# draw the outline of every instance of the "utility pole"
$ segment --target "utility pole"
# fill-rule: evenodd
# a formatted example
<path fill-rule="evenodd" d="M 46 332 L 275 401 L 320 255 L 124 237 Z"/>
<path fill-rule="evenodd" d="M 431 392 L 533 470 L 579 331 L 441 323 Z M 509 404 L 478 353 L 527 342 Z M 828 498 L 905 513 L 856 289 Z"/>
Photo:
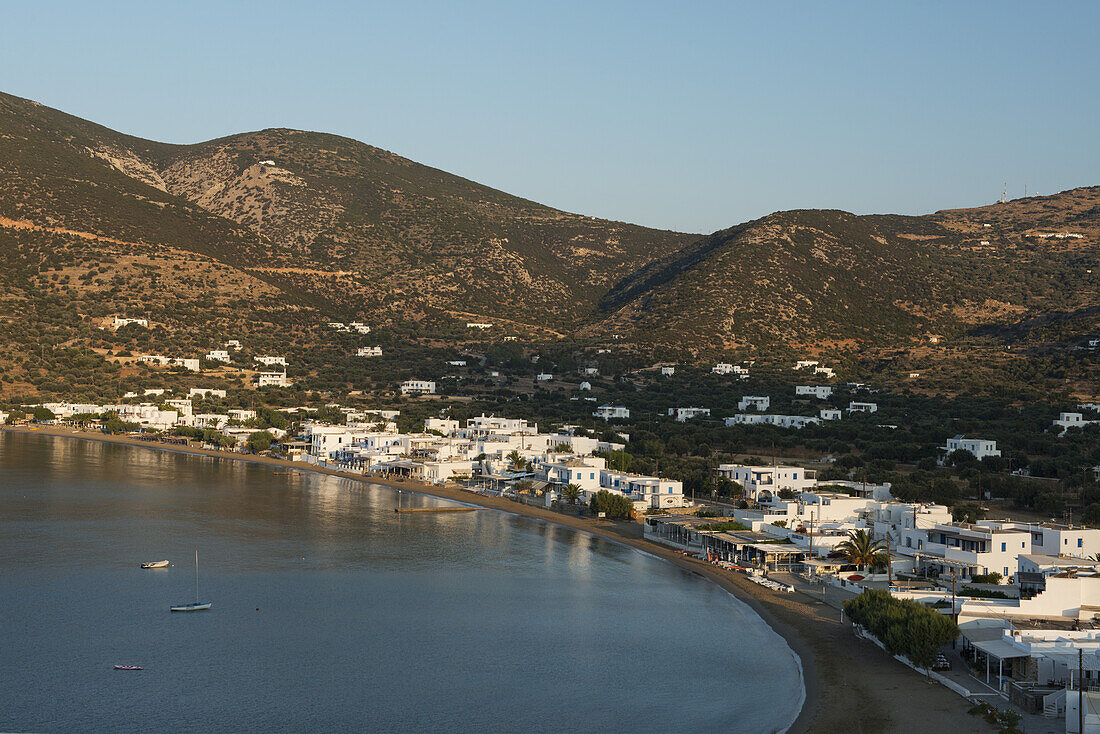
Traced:
<path fill-rule="evenodd" d="M 886 542 L 886 557 L 888 576 L 888 583 L 887 592 L 889 593 L 893 585 L 892 580 L 892 566 L 890 550 L 890 539 L 889 526 L 887 527 Z"/>

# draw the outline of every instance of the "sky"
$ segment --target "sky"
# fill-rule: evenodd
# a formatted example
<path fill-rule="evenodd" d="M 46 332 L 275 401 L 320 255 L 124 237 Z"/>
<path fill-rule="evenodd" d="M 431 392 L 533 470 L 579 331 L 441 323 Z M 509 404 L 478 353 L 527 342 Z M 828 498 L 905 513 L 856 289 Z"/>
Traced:
<path fill-rule="evenodd" d="M 167 142 L 188 143 L 273 126 L 339 133 L 531 200 L 583 214 L 690 232 L 710 232 L 781 210 L 807 207 L 915 214 L 996 202 L 1006 181 L 1010 198 L 1100 183 L 1100 3 L 934 2 L 520 2 L 170 2 L 4 2 L 0 31 L 0 89 L 131 134 Z"/>

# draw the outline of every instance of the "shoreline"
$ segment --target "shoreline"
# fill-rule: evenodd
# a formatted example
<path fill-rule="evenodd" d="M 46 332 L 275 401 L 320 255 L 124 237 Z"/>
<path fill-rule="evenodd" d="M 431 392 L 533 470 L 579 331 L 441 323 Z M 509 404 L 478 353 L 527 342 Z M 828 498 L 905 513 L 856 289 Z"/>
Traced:
<path fill-rule="evenodd" d="M 38 427 L 0 426 L 0 431 L 143 447 L 160 451 L 240 461 L 333 476 L 408 491 L 551 523 L 622 545 L 664 561 L 715 584 L 756 613 L 787 645 L 799 666 L 804 692 L 799 713 L 786 732 L 829 732 L 841 726 L 858 731 L 912 731 L 913 722 L 924 722 L 931 729 L 981 730 L 984 722 L 966 714 L 969 704 L 958 695 L 928 681 L 868 643 L 856 640 L 847 623 L 841 623 L 838 611 L 801 592 L 780 595 L 735 574 L 642 538 L 636 523 L 601 521 L 568 515 L 502 498 L 477 494 L 461 489 L 374 477 L 263 456 L 158 443 L 55 426 Z"/>

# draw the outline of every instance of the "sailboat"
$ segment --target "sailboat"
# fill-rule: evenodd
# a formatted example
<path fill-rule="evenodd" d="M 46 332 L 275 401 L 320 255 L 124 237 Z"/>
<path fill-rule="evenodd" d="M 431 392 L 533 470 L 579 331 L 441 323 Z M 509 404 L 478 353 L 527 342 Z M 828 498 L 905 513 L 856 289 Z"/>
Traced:
<path fill-rule="evenodd" d="M 170 609 L 173 612 L 185 612 L 207 610 L 211 608 L 212 603 L 208 602 L 202 602 L 198 601 L 198 553 L 196 549 L 195 556 L 195 597 L 196 601 L 186 604 L 171 606 Z"/>

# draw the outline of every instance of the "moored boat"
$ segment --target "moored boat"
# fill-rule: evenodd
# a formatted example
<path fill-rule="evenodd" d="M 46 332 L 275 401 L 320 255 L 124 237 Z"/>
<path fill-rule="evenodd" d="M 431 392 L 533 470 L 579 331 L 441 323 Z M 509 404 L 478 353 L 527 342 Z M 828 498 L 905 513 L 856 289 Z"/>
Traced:
<path fill-rule="evenodd" d="M 164 560 L 162 561 L 150 562 L 142 563 L 141 566 L 142 569 L 146 569 L 163 568 L 168 566 L 170 561 Z"/>
<path fill-rule="evenodd" d="M 207 610 L 211 608 L 212 602 L 203 602 L 195 601 L 191 603 L 177 605 L 169 607 L 171 612 L 189 612 Z M 198 592 L 198 553 L 196 549 L 195 556 L 195 599 L 199 599 Z"/>
<path fill-rule="evenodd" d="M 175 612 L 179 612 L 198 611 L 210 609 L 213 604 L 209 602 L 194 602 L 194 603 L 172 606 L 170 607 L 170 611 Z"/>
<path fill-rule="evenodd" d="M 143 670 L 143 666 L 125 665 L 114 665 L 114 670 Z"/>

